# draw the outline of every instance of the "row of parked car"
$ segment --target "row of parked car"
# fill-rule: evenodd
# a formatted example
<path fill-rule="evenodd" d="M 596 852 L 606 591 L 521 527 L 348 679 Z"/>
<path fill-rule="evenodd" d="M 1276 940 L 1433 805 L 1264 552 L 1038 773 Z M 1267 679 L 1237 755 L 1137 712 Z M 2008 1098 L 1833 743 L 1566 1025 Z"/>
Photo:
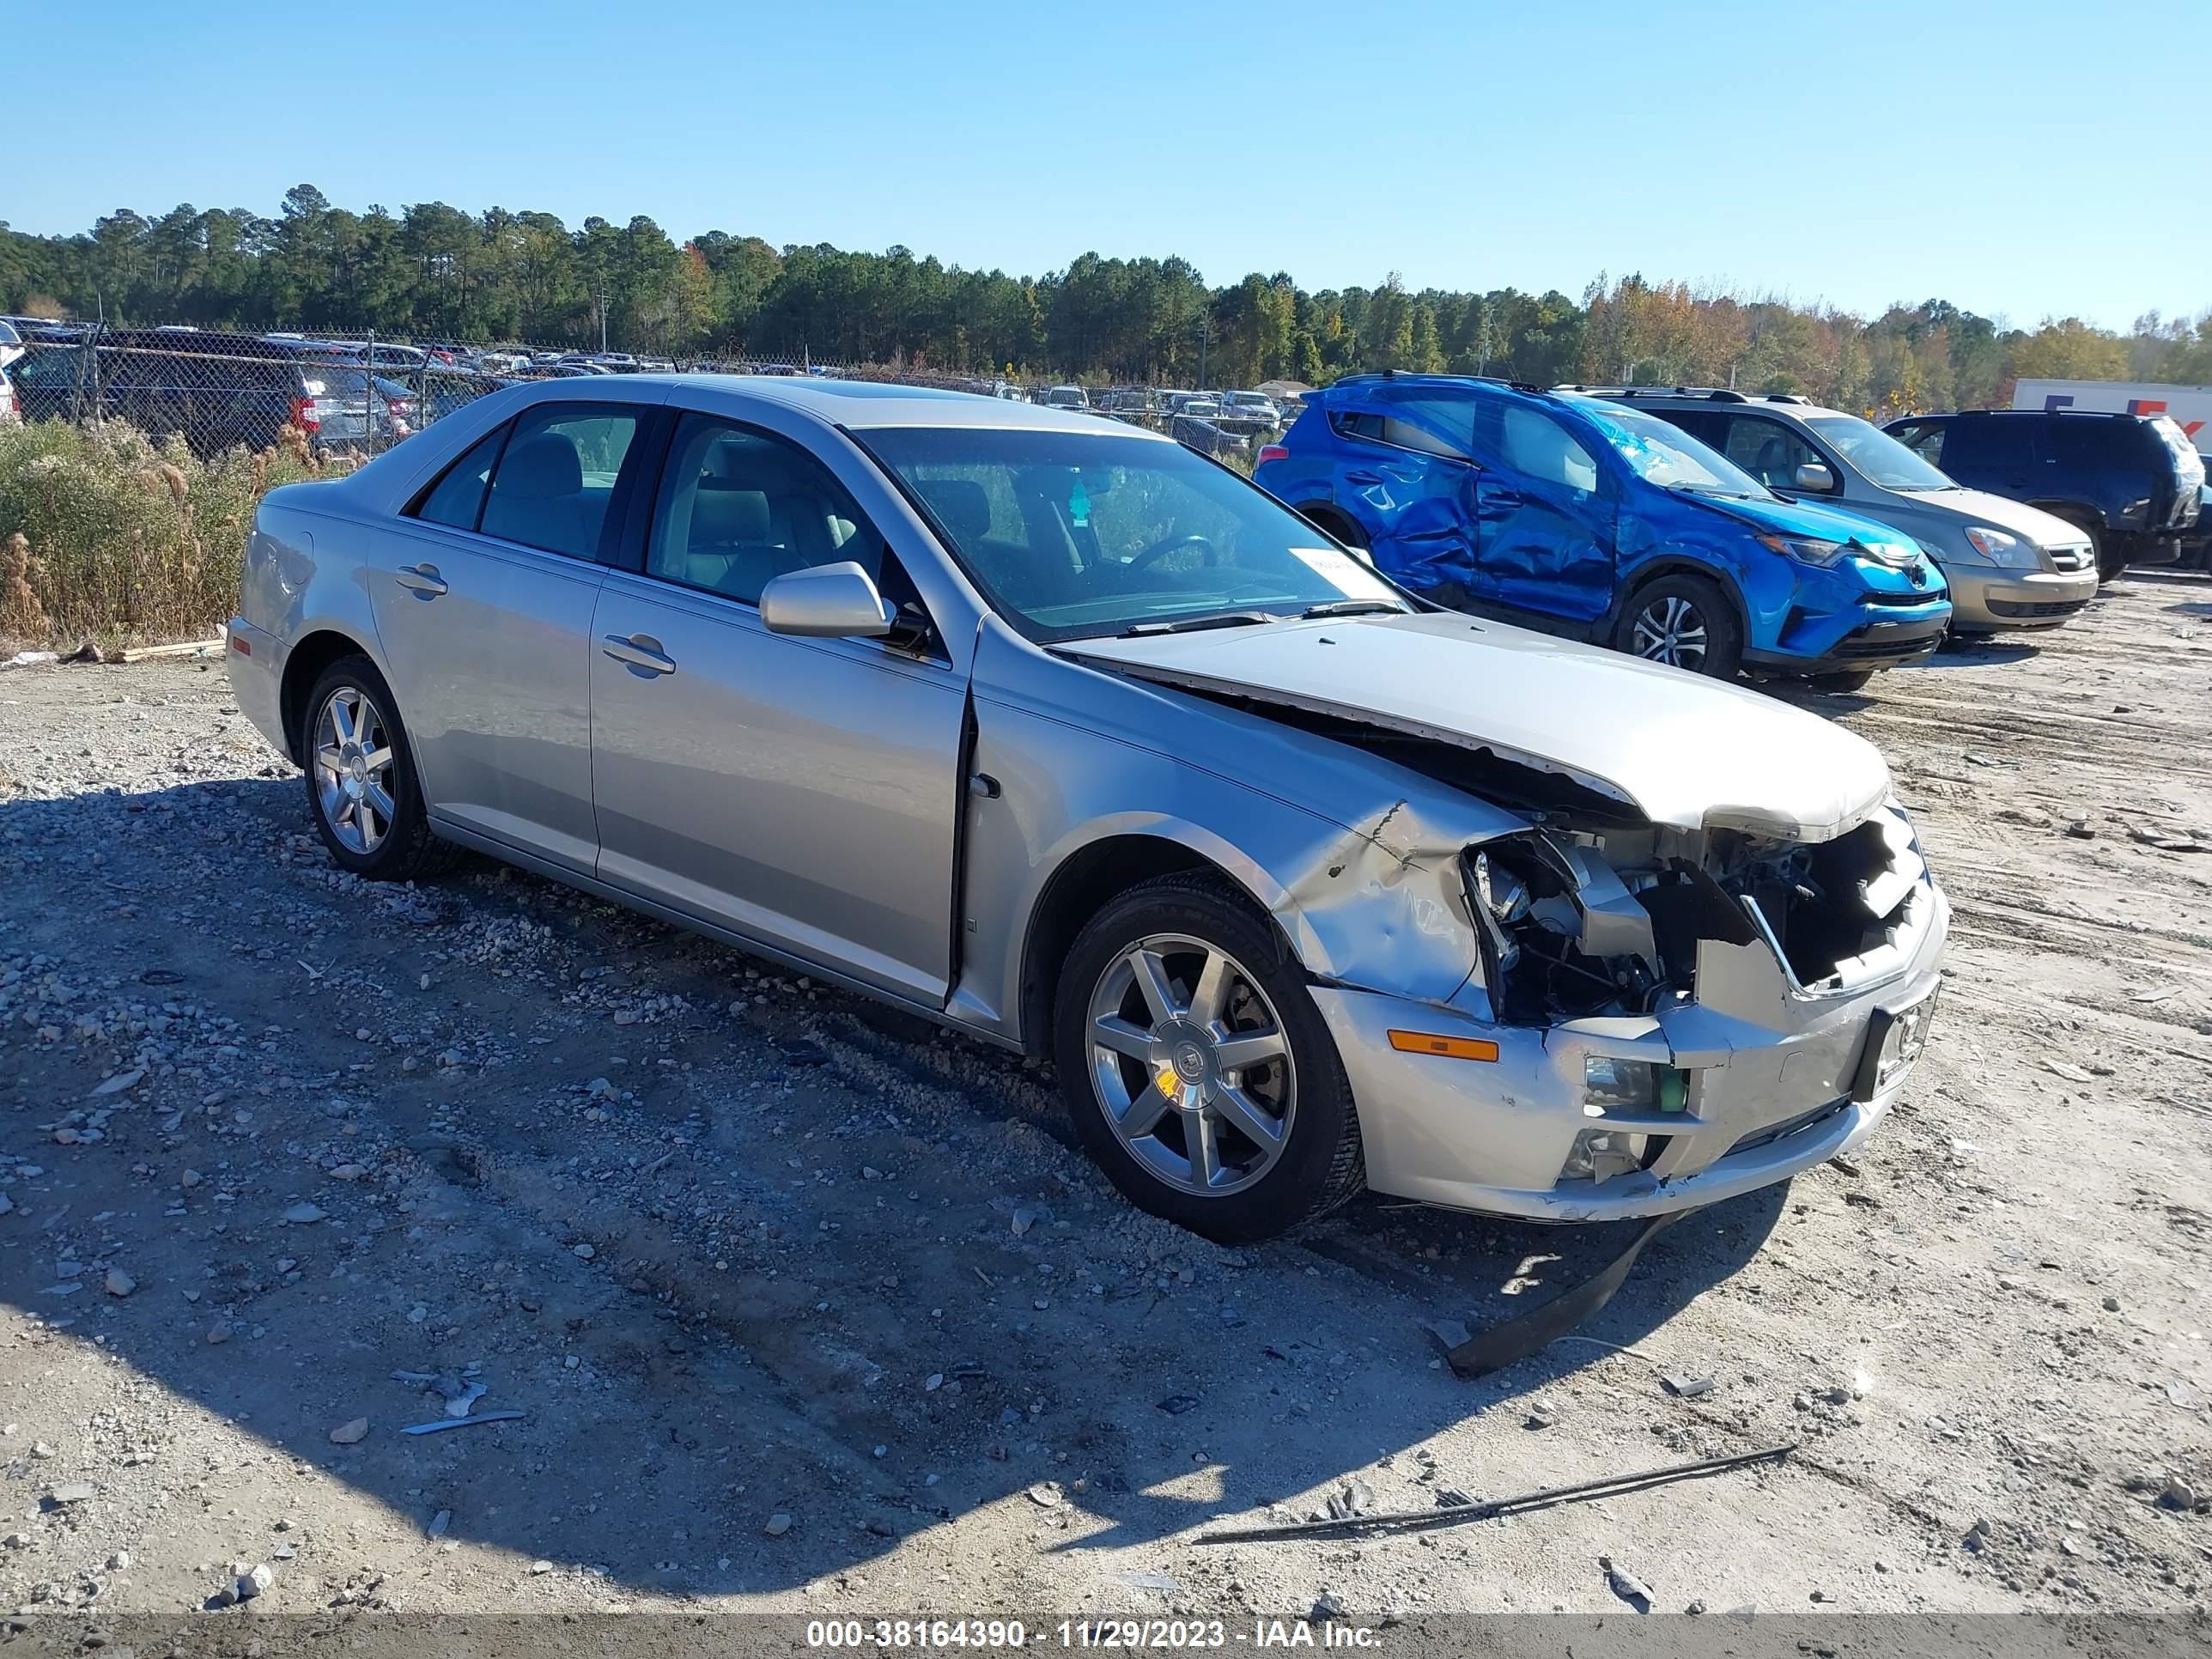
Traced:
<path fill-rule="evenodd" d="M 1981 410 L 1906 418 L 1884 428 L 1797 397 L 1705 388 L 1559 387 L 1549 391 L 1485 379 L 1384 374 L 1349 377 L 1304 398 L 1304 410 L 1281 439 L 1261 450 L 1255 480 L 1401 583 L 1439 599 L 1718 677 L 1752 672 L 1808 678 L 1828 690 L 1859 690 L 1878 672 L 1924 659 L 1948 635 L 2058 627 L 2126 565 L 2172 561 L 2202 512 L 2205 467 L 2179 428 L 2167 417 L 2065 410 Z"/>
<path fill-rule="evenodd" d="M 104 329 L 24 318 L 0 319 L 0 347 L 14 358 L 0 373 L 9 385 L 0 401 L 0 418 L 29 419 L 110 419 L 127 422 L 156 438 L 180 435 L 197 454 L 210 455 L 236 446 L 266 448 L 289 427 L 321 448 L 382 447 L 510 380 L 442 350 L 391 343 L 167 327 Z"/>

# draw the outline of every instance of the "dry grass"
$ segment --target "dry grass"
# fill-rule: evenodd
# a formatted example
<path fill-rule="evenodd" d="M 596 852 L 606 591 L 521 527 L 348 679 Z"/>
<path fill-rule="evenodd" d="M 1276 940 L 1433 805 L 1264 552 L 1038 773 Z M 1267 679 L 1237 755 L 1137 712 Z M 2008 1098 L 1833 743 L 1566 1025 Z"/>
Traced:
<path fill-rule="evenodd" d="M 349 464 L 319 460 L 296 439 L 256 453 L 238 447 L 203 461 L 177 438 L 158 445 L 127 425 L 78 428 L 61 421 L 0 428 L 0 636 L 33 645 L 94 641 L 106 647 L 207 635 L 236 608 L 244 545 L 256 502 L 270 488 L 349 471 Z"/>

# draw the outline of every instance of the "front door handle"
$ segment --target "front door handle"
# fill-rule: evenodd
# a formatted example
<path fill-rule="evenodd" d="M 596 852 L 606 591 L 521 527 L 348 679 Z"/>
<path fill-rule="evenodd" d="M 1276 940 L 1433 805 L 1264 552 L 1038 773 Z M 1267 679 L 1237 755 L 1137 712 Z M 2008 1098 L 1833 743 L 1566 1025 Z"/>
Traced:
<path fill-rule="evenodd" d="M 434 564 L 424 563 L 417 566 L 400 567 L 394 574 L 398 583 L 424 599 L 433 599 L 448 592 L 449 587 Z"/>
<path fill-rule="evenodd" d="M 642 634 L 628 636 L 607 635 L 603 639 L 603 652 L 605 656 L 623 664 L 641 676 L 663 676 L 675 672 L 676 665 L 673 659 L 662 652 L 658 641 Z"/>

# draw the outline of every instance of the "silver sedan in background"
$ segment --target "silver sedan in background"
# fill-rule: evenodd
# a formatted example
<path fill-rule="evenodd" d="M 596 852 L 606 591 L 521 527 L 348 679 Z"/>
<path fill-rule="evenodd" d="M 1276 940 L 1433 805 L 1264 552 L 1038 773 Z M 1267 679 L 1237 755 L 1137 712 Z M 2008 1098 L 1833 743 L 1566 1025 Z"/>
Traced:
<path fill-rule="evenodd" d="M 1133 1201 L 1218 1239 L 1267 1237 L 1369 1187 L 1463 1209 L 1560 1220 L 1656 1215 L 1762 1186 L 1850 1148 L 1886 1114 L 1926 1034 L 1948 913 L 1877 753 L 1856 736 L 1749 690 L 1425 606 L 1242 478 L 1161 435 L 1032 404 L 853 382 L 641 375 L 515 386 L 483 398 L 344 479 L 276 489 L 258 509 L 228 661 L 241 708 L 306 773 L 307 808 L 337 863 L 370 878 L 417 878 L 469 847 L 1054 1062 L 1076 1126 L 1103 1170 Z"/>

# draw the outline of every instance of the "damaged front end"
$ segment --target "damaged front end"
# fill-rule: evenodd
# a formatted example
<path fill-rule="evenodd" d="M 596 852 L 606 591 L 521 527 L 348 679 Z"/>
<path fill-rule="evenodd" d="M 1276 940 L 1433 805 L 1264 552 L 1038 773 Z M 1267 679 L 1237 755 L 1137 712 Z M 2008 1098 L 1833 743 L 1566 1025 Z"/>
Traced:
<path fill-rule="evenodd" d="M 1902 965 L 1932 884 L 1905 814 L 1893 802 L 1843 835 L 1821 842 L 1788 841 L 1729 829 L 1684 832 L 1638 827 L 1552 825 L 1471 846 L 1462 858 L 1471 907 L 1480 927 L 1492 1018 L 1511 1024 L 1542 1024 L 1601 1014 L 1657 1014 L 1668 999 L 1696 994 L 1701 949 L 1707 941 L 1741 949 L 1762 941 L 1772 956 L 1778 984 L 1804 996 L 1836 993 L 1884 977 Z"/>
<path fill-rule="evenodd" d="M 1358 1080 L 1363 1099 L 1395 1094 L 1370 1133 L 1370 1178 L 1380 1189 L 1468 1208 L 1564 1220 L 1663 1214 L 1770 1183 L 1857 1143 L 1884 1115 L 1925 1033 L 1948 914 L 1902 808 L 1887 800 L 1835 835 L 1814 838 L 1746 823 L 1682 830 L 1642 822 L 1610 806 L 1523 811 L 1529 825 L 1468 844 L 1458 867 L 1479 944 L 1479 969 L 1451 1003 L 1467 1022 L 1446 1034 L 1473 1036 L 1497 1058 L 1479 1066 L 1421 1060 Z M 1325 1013 L 1348 1049 L 1368 1049 L 1404 1012 L 1341 990 L 1322 995 Z"/>
<path fill-rule="evenodd" d="M 1548 1049 L 1580 1057 L 1581 1116 L 1553 1183 L 1565 1200 L 1625 1176 L 1646 1176 L 1654 1187 L 1692 1175 L 1734 1153 L 1772 1146 L 1843 1114 L 1858 1090 L 1860 1051 L 1877 1021 L 1857 1005 L 1861 994 L 1904 975 L 1927 944 L 1940 900 L 1904 812 L 1892 802 L 1842 835 L 1814 842 L 1729 829 L 1691 832 L 1554 824 L 1469 848 L 1462 866 L 1482 944 L 1484 986 L 1497 1024 L 1540 1030 Z"/>

